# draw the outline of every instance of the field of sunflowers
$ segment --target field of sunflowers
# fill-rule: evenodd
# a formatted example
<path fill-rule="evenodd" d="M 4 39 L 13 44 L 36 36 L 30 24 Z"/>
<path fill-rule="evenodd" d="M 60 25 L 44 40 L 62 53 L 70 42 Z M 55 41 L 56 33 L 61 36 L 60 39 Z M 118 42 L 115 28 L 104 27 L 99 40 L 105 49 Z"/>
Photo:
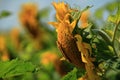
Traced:
<path fill-rule="evenodd" d="M 79 5 L 70 5 L 69 1 L 63 0 L 53 1 L 51 0 L 50 6 L 52 6 L 52 9 L 47 7 L 40 9 L 38 4 L 31 1 L 22 4 L 19 9 L 17 13 L 17 18 L 19 22 L 19 27 L 15 27 L 3 29 L 3 24 L 7 24 L 2 22 L 13 15 L 14 15 L 14 12 L 8 10 L 4 10 L 0 9 L 0 80 L 120 80 L 120 0 L 113 0 L 109 1 L 100 7 L 96 8 L 94 11 L 90 10 L 98 5 L 93 5 L 91 0 L 91 5 L 84 4 L 85 6 L 84 8 Z M 54 13 L 51 20 L 50 12 Z M 1 0 L 0 3 L 1 5 L 5 0 Z M 14 20 L 9 21 L 14 24 Z M 79 0 L 80 3 L 85 1 Z M 45 20 L 49 18 L 49 21 Z M 72 0 L 70 1 L 76 1 Z"/>

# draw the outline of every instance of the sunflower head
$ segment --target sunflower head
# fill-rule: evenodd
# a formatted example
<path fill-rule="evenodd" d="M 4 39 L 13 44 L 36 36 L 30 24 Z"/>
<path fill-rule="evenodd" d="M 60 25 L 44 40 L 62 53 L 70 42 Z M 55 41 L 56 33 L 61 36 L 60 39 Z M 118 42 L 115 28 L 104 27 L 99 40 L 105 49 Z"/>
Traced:
<path fill-rule="evenodd" d="M 75 10 L 70 8 L 69 8 L 67 4 L 61 3 L 55 3 L 53 4 L 56 10 L 56 14 L 57 22 L 50 22 L 50 24 L 51 24 L 56 28 L 57 34 L 57 45 L 60 50 L 64 56 L 68 61 L 72 63 L 78 67 L 84 68 L 84 64 L 81 60 L 81 56 L 80 58 L 81 55 L 77 47 L 76 42 L 76 38 L 74 36 L 73 31 L 78 21 L 77 19 L 73 19 L 72 15 L 70 14 L 73 12 L 70 12 Z"/>
<path fill-rule="evenodd" d="M 39 26 L 39 22 L 37 18 L 38 13 L 38 9 L 37 5 L 32 3 L 27 3 L 29 4 L 24 4 L 22 7 L 22 9 L 19 16 L 20 20 L 22 24 L 28 31 L 32 36 L 34 38 L 36 38 L 38 35 L 39 31 L 39 27 L 37 26 Z"/>
<path fill-rule="evenodd" d="M 22 9 L 20 13 L 20 20 L 22 23 L 23 24 L 29 23 L 29 24 L 33 25 L 37 24 L 36 23 L 35 17 L 37 16 L 38 10 L 36 5 L 35 4 L 27 3 L 29 4 L 24 4 L 22 7 Z"/>

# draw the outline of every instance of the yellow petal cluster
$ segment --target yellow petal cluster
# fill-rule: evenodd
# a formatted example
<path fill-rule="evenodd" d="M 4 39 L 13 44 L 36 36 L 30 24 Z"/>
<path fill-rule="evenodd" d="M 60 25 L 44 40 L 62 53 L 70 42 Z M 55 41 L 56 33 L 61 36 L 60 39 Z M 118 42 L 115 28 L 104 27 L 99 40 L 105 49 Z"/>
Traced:
<path fill-rule="evenodd" d="M 74 36 L 77 38 L 77 42 L 76 42 L 79 50 L 81 53 L 82 60 L 85 64 L 85 66 L 87 74 L 87 78 L 85 79 L 90 80 L 102 80 L 100 78 L 95 71 L 95 67 L 93 63 L 92 64 L 92 60 L 90 56 L 91 52 L 92 52 L 91 49 L 90 45 L 86 43 L 82 42 L 82 37 L 79 35 Z M 81 78 L 80 80 L 85 80 Z M 89 53 L 90 53 L 90 54 L 89 55 Z"/>
<path fill-rule="evenodd" d="M 47 64 L 52 63 L 59 57 L 54 53 L 50 52 L 46 52 L 42 54 L 40 58 L 41 58 L 41 63 L 44 65 L 49 65 Z"/>
<path fill-rule="evenodd" d="M 30 25 L 31 28 L 37 27 L 37 23 L 38 25 L 36 18 L 38 12 L 38 8 L 37 8 L 36 4 L 28 3 L 26 5 L 25 3 L 22 7 L 22 9 L 19 16 L 21 22 L 26 28 L 27 26 L 25 25 Z"/>
<path fill-rule="evenodd" d="M 36 4 L 30 3 L 25 4 L 23 5 L 19 16 L 21 23 L 23 26 L 24 27 L 25 27 L 27 31 L 28 29 L 28 31 L 33 38 L 38 38 L 39 34 L 39 22 L 37 18 L 38 12 L 38 8 Z"/>
<path fill-rule="evenodd" d="M 68 5 L 63 2 L 58 2 L 60 3 L 53 2 L 53 5 L 56 10 L 56 17 L 58 21 L 56 22 L 49 22 L 49 24 L 53 25 L 56 29 L 56 31 L 60 31 L 57 29 L 60 28 L 58 29 L 63 28 L 68 27 L 70 32 L 72 32 L 75 26 L 77 21 L 76 20 L 70 23 L 70 16 L 71 18 L 70 14 L 70 10 Z M 64 26 L 65 27 L 63 27 L 63 26 Z"/>
<path fill-rule="evenodd" d="M 61 22 L 64 18 L 67 13 L 69 13 L 69 8 L 67 4 L 64 4 L 64 2 L 60 2 L 60 3 L 53 2 L 53 5 L 56 10 L 56 16 L 57 20 Z"/>

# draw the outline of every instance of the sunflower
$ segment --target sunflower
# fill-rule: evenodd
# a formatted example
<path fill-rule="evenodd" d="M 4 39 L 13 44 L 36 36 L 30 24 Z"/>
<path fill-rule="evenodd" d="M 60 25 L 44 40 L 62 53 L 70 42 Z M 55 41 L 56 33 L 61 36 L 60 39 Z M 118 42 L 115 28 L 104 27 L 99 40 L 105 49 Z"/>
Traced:
<path fill-rule="evenodd" d="M 76 25 L 77 20 L 76 22 L 76 20 L 71 21 L 71 17 L 70 12 L 71 14 L 70 10 L 71 10 L 68 6 L 68 5 L 62 2 L 58 3 L 55 3 L 54 1 L 53 6 L 55 7 L 56 11 L 56 17 L 58 21 L 56 22 L 52 22 L 48 23 L 51 24 L 56 28 L 57 34 L 57 43 L 58 47 L 66 59 L 70 62 L 74 64 L 78 67 L 79 67 L 83 68 L 84 66 L 84 64 L 81 59 L 81 54 L 78 49 L 76 42 L 76 38 L 74 37 L 73 33 L 72 33 Z"/>
<path fill-rule="evenodd" d="M 38 28 L 39 24 L 37 23 L 39 23 L 37 19 L 38 9 L 36 5 L 37 4 L 27 3 L 29 4 L 24 4 L 22 7 L 22 9 L 19 16 L 20 20 L 22 24 L 28 31 L 29 32 L 31 33 L 34 38 L 38 36 L 39 32 L 39 26 Z"/>

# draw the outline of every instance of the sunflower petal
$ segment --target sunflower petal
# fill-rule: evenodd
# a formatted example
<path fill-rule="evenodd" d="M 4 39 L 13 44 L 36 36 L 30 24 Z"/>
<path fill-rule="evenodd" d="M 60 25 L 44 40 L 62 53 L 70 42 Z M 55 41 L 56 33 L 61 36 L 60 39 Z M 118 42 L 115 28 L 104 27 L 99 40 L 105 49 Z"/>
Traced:
<path fill-rule="evenodd" d="M 50 24 L 56 28 L 58 28 L 59 24 L 58 22 L 48 22 L 48 24 Z"/>
<path fill-rule="evenodd" d="M 84 63 L 88 63 L 88 62 L 85 57 L 83 53 L 81 53 L 81 56 L 82 60 Z"/>
<path fill-rule="evenodd" d="M 73 29 L 70 31 L 73 31 L 76 25 L 77 21 L 78 20 L 74 20 L 70 25 L 70 27 Z"/>

